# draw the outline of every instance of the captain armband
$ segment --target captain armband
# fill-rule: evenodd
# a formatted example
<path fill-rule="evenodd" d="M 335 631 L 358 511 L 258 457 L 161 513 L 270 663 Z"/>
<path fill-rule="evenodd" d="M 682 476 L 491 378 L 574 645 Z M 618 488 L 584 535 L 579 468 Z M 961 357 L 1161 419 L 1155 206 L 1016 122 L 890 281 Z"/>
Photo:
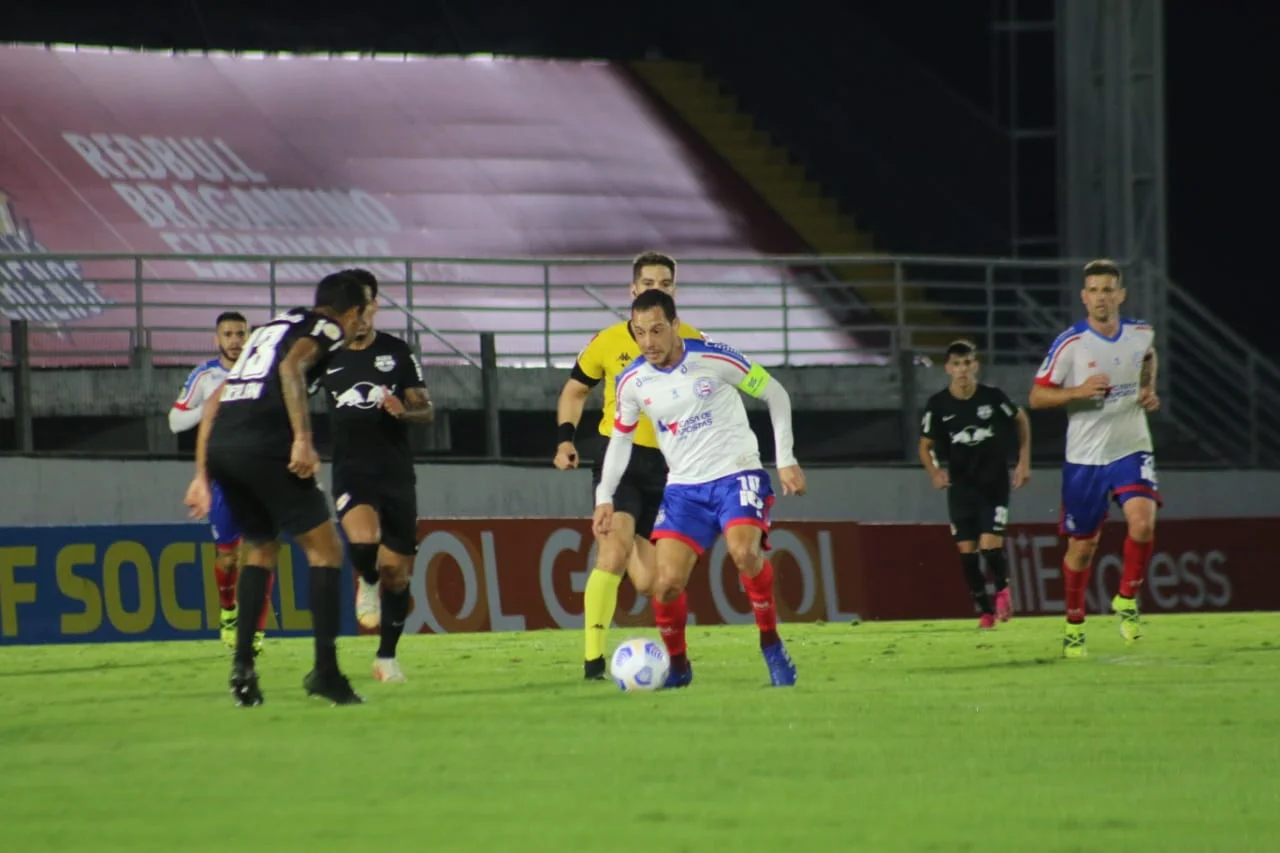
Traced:
<path fill-rule="evenodd" d="M 586 374 L 578 362 L 575 362 L 571 372 L 571 378 L 590 388 L 594 387 L 601 381 L 602 377 L 592 377 Z"/>
<path fill-rule="evenodd" d="M 737 387 L 744 393 L 757 398 L 761 396 L 771 379 L 770 373 L 758 364 L 753 364 L 746 375 L 739 383 Z"/>

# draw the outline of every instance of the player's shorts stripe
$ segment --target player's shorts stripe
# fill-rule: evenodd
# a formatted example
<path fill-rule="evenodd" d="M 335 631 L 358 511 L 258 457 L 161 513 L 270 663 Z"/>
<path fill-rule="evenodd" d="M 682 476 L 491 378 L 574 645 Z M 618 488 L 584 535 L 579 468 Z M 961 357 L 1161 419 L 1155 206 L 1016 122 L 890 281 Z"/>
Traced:
<path fill-rule="evenodd" d="M 703 355 L 704 358 L 725 361 L 741 369 L 744 373 L 748 373 L 750 369 L 749 365 L 744 361 L 728 356 L 708 353 Z"/>
<path fill-rule="evenodd" d="M 1115 489 L 1113 493 L 1117 498 L 1121 495 L 1143 496 L 1148 497 L 1154 500 L 1158 503 L 1162 504 L 1162 498 L 1157 490 L 1142 484 L 1132 484 Z"/>

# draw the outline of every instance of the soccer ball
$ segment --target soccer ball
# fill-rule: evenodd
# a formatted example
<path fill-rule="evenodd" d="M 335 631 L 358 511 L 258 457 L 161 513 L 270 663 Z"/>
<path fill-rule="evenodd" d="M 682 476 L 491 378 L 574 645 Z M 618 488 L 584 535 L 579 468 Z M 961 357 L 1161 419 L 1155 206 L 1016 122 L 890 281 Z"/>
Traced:
<path fill-rule="evenodd" d="M 643 638 L 634 638 L 625 641 L 617 647 L 611 659 L 610 672 L 615 682 L 621 690 L 629 692 L 650 692 L 663 688 L 670 668 L 670 660 L 665 650 L 659 642 Z"/>

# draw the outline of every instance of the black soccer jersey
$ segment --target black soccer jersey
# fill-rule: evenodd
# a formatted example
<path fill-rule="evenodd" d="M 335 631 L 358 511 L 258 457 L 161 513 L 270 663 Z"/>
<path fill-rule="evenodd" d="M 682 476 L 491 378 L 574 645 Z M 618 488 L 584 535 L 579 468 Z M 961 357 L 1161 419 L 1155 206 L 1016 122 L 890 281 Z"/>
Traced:
<path fill-rule="evenodd" d="M 945 461 L 952 483 L 980 486 L 993 485 L 1007 482 L 1010 448 L 1016 446 L 1016 430 L 1014 425 L 1018 409 L 1000 389 L 990 385 L 978 384 L 973 395 L 967 399 L 958 399 L 946 388 L 932 396 L 928 402 L 921 423 L 921 436 L 934 440 L 937 457 Z"/>
<path fill-rule="evenodd" d="M 222 390 L 218 414 L 209 437 L 209 446 L 245 448 L 270 456 L 289 457 L 293 441 L 293 434 L 281 387 L 279 365 L 290 350 L 300 339 L 310 337 L 319 347 L 320 355 L 304 377 L 308 387 L 322 376 L 330 358 L 344 345 L 344 333 L 338 322 L 305 308 L 298 308 L 281 314 L 254 330 L 237 362 L 227 374 Z"/>
<path fill-rule="evenodd" d="M 406 389 L 425 387 L 420 361 L 408 344 L 393 335 L 378 332 L 369 346 L 360 350 L 344 349 L 332 358 L 320 380 L 328 400 L 335 467 L 357 466 L 373 468 L 376 472 L 389 476 L 400 474 L 412 476 L 413 470 L 407 423 L 390 415 L 381 406 L 388 391 L 404 402 Z"/>

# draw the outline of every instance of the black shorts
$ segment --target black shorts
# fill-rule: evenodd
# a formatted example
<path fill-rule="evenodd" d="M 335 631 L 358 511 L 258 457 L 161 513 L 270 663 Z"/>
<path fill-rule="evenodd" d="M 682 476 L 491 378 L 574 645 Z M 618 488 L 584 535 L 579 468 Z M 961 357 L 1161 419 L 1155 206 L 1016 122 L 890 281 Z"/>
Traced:
<path fill-rule="evenodd" d="M 282 532 L 295 536 L 311 531 L 332 518 L 328 502 L 314 477 L 301 479 L 289 471 L 287 458 L 257 454 L 250 450 L 232 447 L 222 448 L 212 447 L 208 449 L 207 468 L 210 477 L 221 489 L 223 500 L 248 543 L 261 544 L 278 540 Z"/>
<path fill-rule="evenodd" d="M 628 465 L 614 495 L 614 511 L 630 514 L 635 519 L 635 534 L 647 539 L 652 532 L 663 497 L 668 471 L 665 460 L 660 450 L 653 448 L 634 446 Z M 604 439 L 592 469 L 593 496 L 595 487 L 599 485 L 604 453 L 607 443 Z"/>
<path fill-rule="evenodd" d="M 947 491 L 949 515 L 954 539 L 958 542 L 978 541 L 981 534 L 1003 536 L 1008 522 L 1008 509 L 1010 493 L 1009 483 L 978 486 L 969 484 L 952 484 Z"/>
<path fill-rule="evenodd" d="M 390 478 L 365 468 L 342 468 L 334 466 L 332 480 L 332 487 L 336 509 L 340 519 L 353 507 L 369 505 L 378 513 L 382 545 L 398 554 L 410 556 L 416 554 L 418 545 L 416 487 L 415 482 L 402 477 Z"/>

